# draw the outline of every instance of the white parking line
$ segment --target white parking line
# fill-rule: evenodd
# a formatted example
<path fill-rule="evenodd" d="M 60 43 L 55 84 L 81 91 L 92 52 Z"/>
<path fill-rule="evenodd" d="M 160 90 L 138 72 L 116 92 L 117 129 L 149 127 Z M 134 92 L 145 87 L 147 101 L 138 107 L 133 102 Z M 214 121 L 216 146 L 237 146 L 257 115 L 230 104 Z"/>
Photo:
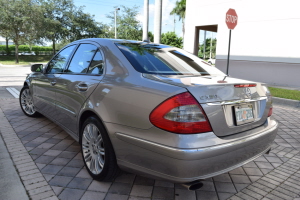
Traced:
<path fill-rule="evenodd" d="M 15 98 L 19 98 L 19 96 L 20 92 L 16 89 L 11 87 L 9 87 L 5 89 L 12 94 Z"/>

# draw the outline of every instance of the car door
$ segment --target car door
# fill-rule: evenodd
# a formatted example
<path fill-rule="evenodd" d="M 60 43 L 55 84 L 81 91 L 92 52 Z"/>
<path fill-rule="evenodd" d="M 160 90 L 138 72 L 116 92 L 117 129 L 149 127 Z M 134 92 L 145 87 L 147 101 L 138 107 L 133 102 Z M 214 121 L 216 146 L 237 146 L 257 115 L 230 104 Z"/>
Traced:
<path fill-rule="evenodd" d="M 44 72 L 39 74 L 34 80 L 32 84 L 33 90 L 33 100 L 36 107 L 39 112 L 55 120 L 56 114 L 56 87 L 55 87 L 57 79 L 62 73 L 70 58 L 76 46 L 77 45 L 72 45 L 63 49 L 57 54 L 53 58 L 48 64 Z"/>
<path fill-rule="evenodd" d="M 56 95 L 57 111 L 57 121 L 63 126 L 71 131 L 76 134 L 78 133 L 77 126 L 77 118 L 81 108 L 87 99 L 98 85 L 102 78 L 103 70 L 103 62 L 102 55 L 98 47 L 94 44 L 83 43 L 85 44 L 80 44 L 75 53 L 64 73 L 57 77 L 56 82 L 57 91 Z"/>

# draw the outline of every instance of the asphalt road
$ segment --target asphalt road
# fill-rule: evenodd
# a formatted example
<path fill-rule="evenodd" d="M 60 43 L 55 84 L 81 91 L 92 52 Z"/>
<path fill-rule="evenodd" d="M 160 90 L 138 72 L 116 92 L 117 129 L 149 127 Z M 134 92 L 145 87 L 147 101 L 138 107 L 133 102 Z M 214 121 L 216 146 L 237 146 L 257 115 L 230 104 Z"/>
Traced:
<path fill-rule="evenodd" d="M 30 67 L 2 67 L 1 65 L 0 70 L 0 87 L 10 86 L 11 87 L 18 86 L 22 86 L 27 75 L 31 73 Z"/>

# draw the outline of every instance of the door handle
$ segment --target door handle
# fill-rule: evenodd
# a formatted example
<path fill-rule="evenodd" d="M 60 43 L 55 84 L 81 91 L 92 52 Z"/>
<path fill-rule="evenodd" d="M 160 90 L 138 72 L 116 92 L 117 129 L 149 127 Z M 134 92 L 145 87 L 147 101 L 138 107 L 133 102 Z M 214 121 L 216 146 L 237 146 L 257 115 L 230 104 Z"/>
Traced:
<path fill-rule="evenodd" d="M 86 91 L 88 89 L 88 85 L 86 84 L 80 84 L 78 86 L 77 84 L 77 88 L 80 90 L 78 91 Z"/>
<path fill-rule="evenodd" d="M 56 83 L 56 81 L 51 81 L 50 83 L 53 87 Z"/>

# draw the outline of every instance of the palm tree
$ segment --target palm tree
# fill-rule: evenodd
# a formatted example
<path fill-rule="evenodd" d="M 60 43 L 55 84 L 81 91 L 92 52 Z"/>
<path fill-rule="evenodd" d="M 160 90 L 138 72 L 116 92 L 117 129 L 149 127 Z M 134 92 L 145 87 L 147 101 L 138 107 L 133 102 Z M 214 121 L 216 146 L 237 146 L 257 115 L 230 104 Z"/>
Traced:
<path fill-rule="evenodd" d="M 176 14 L 178 17 L 179 15 L 179 20 L 183 19 L 182 20 L 182 29 L 183 35 L 184 37 L 185 29 L 185 21 L 184 23 L 185 18 L 186 4 L 186 0 L 179 0 L 181 1 L 176 1 L 176 5 L 170 13 L 171 15 Z"/>

